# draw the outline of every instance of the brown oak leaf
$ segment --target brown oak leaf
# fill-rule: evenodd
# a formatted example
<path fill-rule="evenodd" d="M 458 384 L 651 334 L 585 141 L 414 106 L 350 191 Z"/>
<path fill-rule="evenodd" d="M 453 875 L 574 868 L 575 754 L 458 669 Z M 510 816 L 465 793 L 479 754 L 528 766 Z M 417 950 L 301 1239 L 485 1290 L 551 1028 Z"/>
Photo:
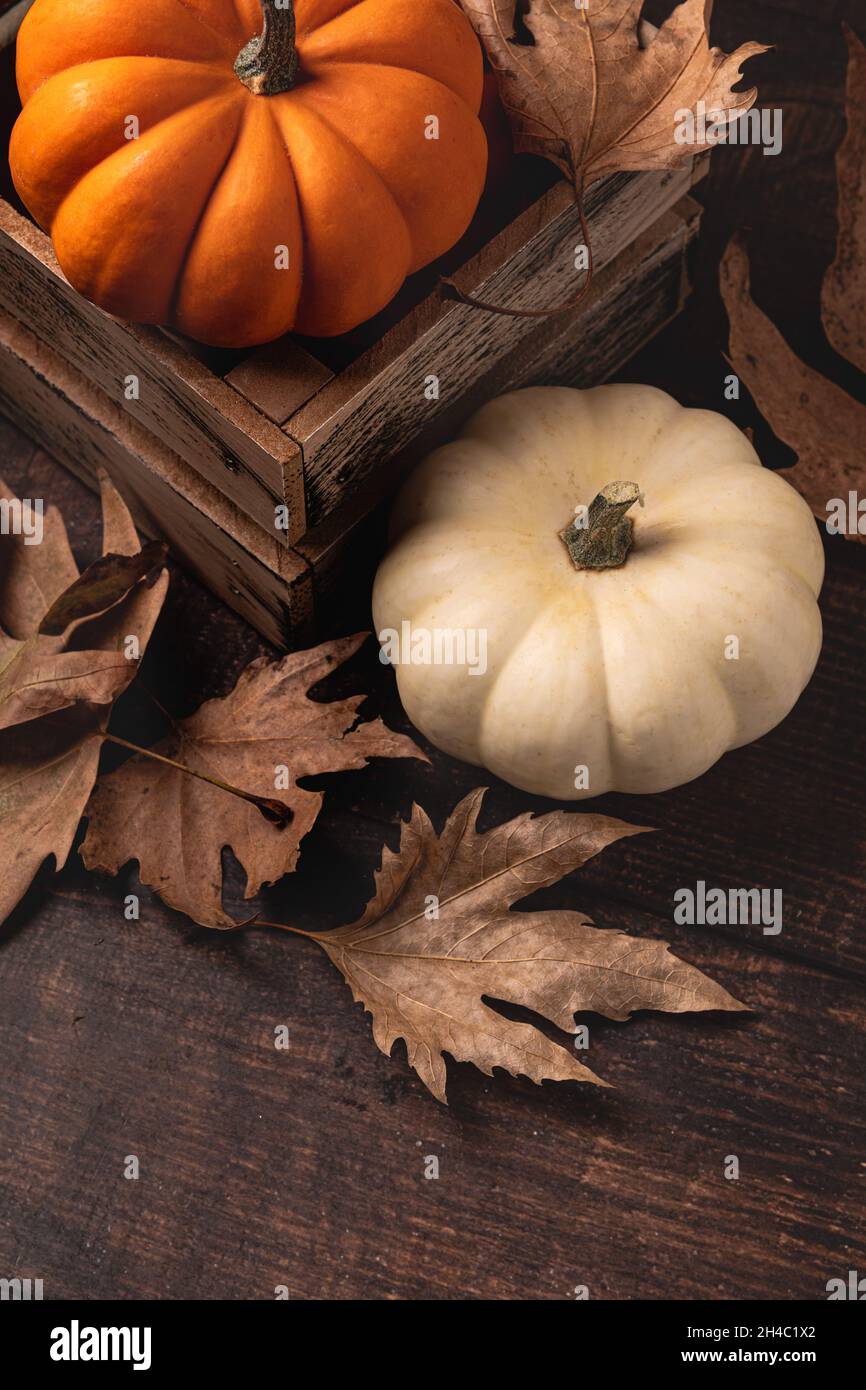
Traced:
<path fill-rule="evenodd" d="M 797 452 L 797 464 L 778 471 L 801 493 L 816 517 L 836 532 L 839 507 L 847 514 L 849 493 L 862 494 L 866 481 L 863 441 L 866 436 L 866 407 L 833 382 L 801 361 L 751 297 L 749 260 L 741 235 L 736 235 L 729 244 L 720 268 L 720 285 L 730 324 L 729 360 L 777 437 Z M 839 232 L 837 255 L 823 282 L 822 315 L 826 333 L 834 347 L 862 371 L 866 368 L 866 49 L 850 29 L 846 29 L 850 56 L 848 72 L 848 133 L 837 155 Z M 841 534 L 852 540 L 866 541 L 858 525 L 841 527 Z"/>
<path fill-rule="evenodd" d="M 529 1024 L 507 1020 L 485 1001 L 500 1000 L 531 1009 L 566 1032 L 575 1033 L 574 1014 L 587 1010 L 621 1021 L 640 1008 L 673 1012 L 745 1009 L 729 993 L 694 968 L 671 956 L 666 944 L 593 927 L 589 919 L 577 911 L 511 912 L 511 906 L 538 889 L 554 883 L 617 840 L 644 830 L 604 815 L 554 812 L 535 817 L 528 813 L 481 834 L 475 828 L 484 788 L 475 790 L 458 805 L 438 837 L 424 811 L 415 806 L 396 853 L 385 849 L 371 902 L 359 921 L 340 929 L 312 935 L 345 977 L 355 998 L 372 1014 L 374 1040 L 387 1057 L 398 1039 L 405 1040 L 410 1063 L 437 1099 L 446 1101 L 446 1053 L 491 1075 L 495 1066 L 540 1082 L 545 1079 L 589 1081 L 605 1085 L 577 1058 Z"/>
<path fill-rule="evenodd" d="M 778 470 L 804 497 L 816 518 L 826 524 L 834 499 L 847 499 L 848 490 L 862 489 L 866 478 L 863 449 L 866 432 L 866 408 L 834 383 L 802 362 L 790 348 L 776 327 L 751 298 L 748 257 L 741 238 L 736 236 L 729 244 L 721 264 L 720 284 L 730 323 L 729 359 L 736 373 L 743 380 L 775 435 L 798 453 L 798 462 L 792 467 Z M 866 537 L 855 531 L 843 532 L 851 538 L 863 541 Z"/>
<path fill-rule="evenodd" d="M 26 891 L 41 864 L 52 855 L 58 867 L 65 862 L 94 781 L 111 701 L 136 676 L 138 661 L 129 657 L 129 638 L 136 638 L 139 656 L 143 655 L 169 586 L 165 572 L 148 584 L 133 581 L 142 569 L 152 578 L 154 551 L 149 552 L 146 561 L 103 566 L 99 572 L 101 587 L 115 568 L 126 588 L 118 602 L 116 587 L 90 592 L 97 610 L 85 618 L 87 603 L 59 512 L 46 509 L 42 544 L 25 547 L 21 536 L 0 537 L 0 664 L 15 665 L 21 644 L 30 644 L 28 660 L 38 663 L 34 654 L 45 653 L 44 683 L 32 686 L 33 698 L 25 697 L 14 680 L 6 684 L 24 722 L 8 719 L 0 731 L 0 921 L 4 920 Z M 101 478 L 104 551 L 111 557 L 137 557 L 142 553 L 131 517 L 109 479 Z M 47 612 L 56 611 L 70 593 L 70 623 L 60 638 L 47 637 L 33 641 Z M 95 663 L 93 676 L 62 658 L 83 656 Z M 47 668 L 54 662 L 56 692 Z"/>
<path fill-rule="evenodd" d="M 294 814 L 286 827 L 268 824 L 254 806 L 170 767 L 141 756 L 132 757 L 116 771 L 100 779 L 88 809 L 89 829 L 81 850 L 86 867 L 114 874 L 129 860 L 139 861 L 141 882 L 155 889 L 166 903 L 203 925 L 228 929 L 237 925 L 222 907 L 222 849 L 229 846 L 247 874 L 246 897 L 295 869 L 300 843 L 318 817 L 324 794 L 297 786 L 300 778 L 358 768 L 374 757 L 426 757 L 410 738 L 391 732 L 380 719 L 353 728 L 363 696 L 325 703 L 310 700 L 307 690 L 350 657 L 367 638 L 361 634 L 287 656 L 277 664 L 259 658 L 243 672 L 230 696 L 205 702 L 192 717 L 180 723 L 153 751 L 188 768 L 263 797 L 282 799 Z"/>
<path fill-rule="evenodd" d="M 643 0 L 607 0 L 580 8 L 569 0 L 532 0 L 524 22 L 535 43 L 513 43 L 515 0 L 461 0 L 462 7 L 479 35 L 499 79 L 502 100 L 512 122 L 516 150 L 543 156 L 554 163 L 580 189 L 611 172 L 673 168 L 711 142 L 677 143 L 677 114 L 703 102 L 708 117 L 723 112 L 728 124 L 754 105 L 756 90 L 733 92 L 743 62 L 767 50 L 765 45 L 749 42 L 729 56 L 709 45 L 708 32 L 713 0 L 683 0 L 648 45 L 641 46 L 639 28 Z"/>

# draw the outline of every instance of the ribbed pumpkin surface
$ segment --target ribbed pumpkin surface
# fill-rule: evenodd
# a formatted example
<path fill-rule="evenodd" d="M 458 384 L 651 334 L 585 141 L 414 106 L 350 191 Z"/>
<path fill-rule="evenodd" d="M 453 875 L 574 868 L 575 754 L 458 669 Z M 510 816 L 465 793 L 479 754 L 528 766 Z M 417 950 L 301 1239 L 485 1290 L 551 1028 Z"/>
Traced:
<path fill-rule="evenodd" d="M 466 231 L 484 184 L 487 142 L 477 117 L 482 91 L 482 57 L 471 27 L 452 0 L 296 0 L 298 75 L 293 89 L 271 96 L 253 94 L 233 70 L 239 51 L 263 29 L 260 0 L 37 0 L 19 31 L 17 77 L 24 108 L 13 133 L 9 158 L 17 190 L 36 220 L 51 233 L 61 268 L 74 286 L 108 311 L 131 320 L 166 324 L 209 344 L 240 347 L 272 340 L 290 329 L 324 337 L 350 330 L 384 307 L 408 275 L 445 252 Z M 438 120 L 438 139 L 428 138 L 431 116 Z"/>

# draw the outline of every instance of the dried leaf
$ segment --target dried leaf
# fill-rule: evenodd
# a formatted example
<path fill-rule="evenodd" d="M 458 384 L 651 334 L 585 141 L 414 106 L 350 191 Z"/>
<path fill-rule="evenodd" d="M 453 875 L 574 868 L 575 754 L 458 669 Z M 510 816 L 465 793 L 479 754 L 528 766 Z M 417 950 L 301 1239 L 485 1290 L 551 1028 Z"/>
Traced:
<path fill-rule="evenodd" d="M 731 995 L 694 968 L 671 956 L 665 944 L 596 928 L 580 913 L 569 911 L 510 912 L 510 907 L 536 890 L 553 883 L 620 838 L 642 833 L 642 828 L 600 815 L 553 812 L 534 818 L 528 813 L 480 835 L 474 828 L 485 789 L 475 790 L 458 805 L 439 837 L 419 806 L 403 829 L 398 853 L 385 850 L 372 901 L 356 924 L 313 936 L 346 978 L 356 1000 L 372 1013 L 375 1042 L 387 1056 L 400 1037 L 406 1041 L 409 1061 L 437 1099 L 446 1101 L 445 1052 L 490 1074 L 496 1066 L 539 1082 L 545 1079 L 603 1082 L 574 1056 L 529 1024 L 509 1021 L 484 1001 L 501 1000 L 532 1009 L 566 1032 L 575 1033 L 574 1014 L 589 1010 L 622 1021 L 638 1008 L 671 1012 L 744 1009 Z"/>
<path fill-rule="evenodd" d="M 866 483 L 863 442 L 866 431 L 866 407 L 796 357 L 774 325 L 751 299 L 748 257 L 740 236 L 730 242 L 720 269 L 720 284 L 730 323 L 730 360 L 776 435 L 799 455 L 796 466 L 778 471 L 801 493 L 818 519 L 825 523 L 841 511 L 848 515 L 849 495 L 861 493 Z M 846 24 L 849 52 L 847 91 L 847 135 L 837 155 L 839 222 L 837 253 L 822 286 L 822 315 L 827 334 L 834 348 L 866 372 L 866 49 Z M 840 531 L 845 537 L 864 542 L 858 520 Z"/>
<path fill-rule="evenodd" d="M 279 796 L 295 813 L 287 828 L 267 824 L 255 807 L 171 768 L 138 755 L 101 780 L 88 808 L 89 828 L 81 853 L 88 868 L 114 873 L 133 858 L 139 862 L 141 882 L 154 888 L 169 905 L 204 925 L 232 928 L 236 925 L 222 907 L 222 849 L 229 845 L 247 874 L 247 898 L 294 869 L 301 841 L 314 824 L 323 801 L 322 793 L 298 787 L 299 778 L 362 767 L 370 757 L 425 757 L 409 738 L 393 733 L 379 719 L 353 728 L 363 696 L 327 703 L 312 702 L 306 691 L 349 657 L 366 640 L 365 633 L 288 656 L 278 663 L 256 660 L 242 674 L 230 696 L 206 703 L 153 750 L 196 770 L 261 796 Z"/>
<path fill-rule="evenodd" d="M 822 295 L 822 315 L 828 338 L 836 350 L 862 371 L 866 373 L 866 47 L 848 26 L 844 25 L 849 53 L 847 84 L 847 134 L 837 153 L 836 161 L 838 192 L 838 240 L 836 257 L 824 280 Z"/>
<path fill-rule="evenodd" d="M 580 8 L 569 0 L 533 0 L 525 21 L 535 45 L 512 43 L 515 0 L 461 0 L 462 7 L 482 40 L 499 78 L 502 101 L 514 125 L 515 149 L 549 158 L 580 188 L 613 171 L 674 168 L 708 143 L 703 139 L 688 145 L 676 142 L 677 114 L 704 101 L 707 113 L 724 112 L 729 124 L 755 104 L 756 89 L 734 93 L 744 61 L 767 50 L 765 44 L 746 43 L 731 56 L 709 46 L 708 32 L 713 0 L 683 0 L 647 48 L 640 47 L 638 31 L 643 0 L 608 0 Z"/>
<path fill-rule="evenodd" d="M 165 547 L 155 542 L 141 550 L 126 508 L 106 478 L 103 485 L 104 496 L 114 494 L 106 518 L 105 554 L 80 576 L 71 554 L 62 520 L 52 507 L 46 512 L 42 542 L 30 545 L 22 534 L 9 533 L 0 537 L 0 730 L 62 710 L 80 701 L 104 705 L 113 702 L 134 677 L 138 665 L 125 654 L 124 640 L 135 631 L 124 621 L 124 601 L 143 580 L 154 582 L 164 563 Z M 0 496 L 9 503 L 13 496 L 0 482 Z M 105 616 L 118 605 L 119 624 Z M 154 621 L 161 605 L 161 597 L 154 610 Z M 117 536 L 117 545 L 111 545 L 111 533 Z"/>
<path fill-rule="evenodd" d="M 55 602 L 40 622 L 38 630 L 39 635 L 62 636 L 72 627 L 85 619 L 103 614 L 124 598 L 130 589 L 142 581 L 153 583 L 164 568 L 167 552 L 163 542 L 150 542 L 137 553 L 127 556 L 108 553 L 93 563 Z"/>
<path fill-rule="evenodd" d="M 752 300 L 749 283 L 749 261 L 741 239 L 736 236 L 729 244 L 720 268 L 721 290 L 730 321 L 730 359 L 736 373 L 744 381 L 774 433 L 798 453 L 797 465 L 779 471 L 802 495 L 817 518 L 826 524 L 833 499 L 847 500 L 849 490 L 862 490 L 865 478 L 863 443 L 866 432 L 866 408 L 829 380 L 800 361 L 771 322 Z M 862 542 L 866 537 L 855 530 L 842 533 Z"/>
<path fill-rule="evenodd" d="M 0 732 L 0 922 L 4 921 L 26 892 L 42 863 L 53 854 L 57 869 L 64 865 L 97 774 L 105 712 L 81 703 L 50 717 Z"/>
<path fill-rule="evenodd" d="M 84 695 L 76 699 L 67 688 L 51 713 L 36 718 L 30 710 L 26 722 L 0 730 L 0 922 L 5 919 L 24 894 L 42 863 L 51 855 L 60 867 L 65 861 L 97 773 L 102 737 L 110 712 L 108 704 L 90 702 L 91 685 L 83 681 Z M 42 545 L 25 547 L 19 537 L 2 537 L 0 584 L 0 619 L 7 631 L 4 642 L 32 640 L 45 614 L 79 578 L 59 512 L 48 508 Z M 73 624 L 66 640 L 85 642 L 85 650 L 65 655 L 106 658 L 115 666 L 122 659 L 122 680 L 114 680 L 119 692 L 133 679 L 139 664 L 122 656 L 127 637 L 136 637 L 140 655 L 144 653 L 167 591 L 168 575 L 162 574 L 149 588 L 138 583 L 106 612 Z M 104 550 L 111 555 L 132 556 L 140 550 L 135 529 L 124 503 L 106 477 L 101 482 Z M 40 638 L 46 645 L 58 639 Z"/>

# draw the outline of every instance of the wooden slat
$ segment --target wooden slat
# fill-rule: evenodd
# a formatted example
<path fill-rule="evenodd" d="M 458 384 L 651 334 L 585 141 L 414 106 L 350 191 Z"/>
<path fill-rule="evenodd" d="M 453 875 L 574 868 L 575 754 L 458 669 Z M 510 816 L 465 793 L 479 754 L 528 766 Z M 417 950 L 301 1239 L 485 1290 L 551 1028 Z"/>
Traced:
<path fill-rule="evenodd" d="M 604 381 L 619 369 L 680 311 L 690 288 L 686 253 L 700 231 L 702 208 L 692 197 L 686 195 L 600 274 L 580 311 L 564 322 L 559 333 L 549 331 L 546 337 L 524 345 L 506 360 L 501 374 L 503 390 L 536 384 L 554 384 L 587 387 Z"/>
<path fill-rule="evenodd" d="M 308 524 L 312 527 L 322 520 L 382 462 L 414 441 L 424 442 L 439 413 L 451 409 L 475 382 L 528 336 L 536 322 L 496 315 L 433 296 L 369 352 L 347 368 L 286 423 L 285 428 L 303 449 Z M 570 191 L 562 183 L 551 190 L 544 211 L 534 206 L 508 230 L 509 255 L 493 271 L 489 262 L 504 253 L 501 245 L 490 244 L 461 273 L 461 287 L 493 303 L 528 308 L 566 302 L 580 284 L 582 274 L 574 269 L 575 248 L 582 240 L 577 211 Z M 598 272 L 689 190 L 695 174 L 689 165 L 675 172 L 612 176 L 589 191 L 588 204 L 595 264 Z M 439 400 L 427 400 L 424 387 L 431 374 L 439 378 Z"/>
<path fill-rule="evenodd" d="M 252 353 L 236 367 L 227 373 L 225 380 L 275 423 L 281 424 L 299 409 L 332 379 L 334 373 L 291 337 L 287 336 Z"/>
<path fill-rule="evenodd" d="M 238 393 L 181 346 L 157 330 L 115 320 L 78 294 L 62 276 L 49 238 L 0 199 L 0 306 L 55 346 L 72 367 L 91 380 L 134 419 L 161 440 L 261 525 L 273 528 L 276 504 L 289 506 L 290 531 L 275 533 L 284 545 L 305 530 L 301 459 L 298 447 Z M 139 377 L 139 399 L 126 399 L 123 383 L 130 374 Z"/>
<path fill-rule="evenodd" d="M 312 599 L 311 576 L 306 562 L 246 517 L 227 499 L 120 410 L 116 405 L 8 314 L 0 313 L 0 408 L 79 476 L 92 483 L 98 466 L 106 468 L 129 503 L 143 530 L 165 536 L 173 555 L 278 646 L 303 641 L 309 632 Z"/>

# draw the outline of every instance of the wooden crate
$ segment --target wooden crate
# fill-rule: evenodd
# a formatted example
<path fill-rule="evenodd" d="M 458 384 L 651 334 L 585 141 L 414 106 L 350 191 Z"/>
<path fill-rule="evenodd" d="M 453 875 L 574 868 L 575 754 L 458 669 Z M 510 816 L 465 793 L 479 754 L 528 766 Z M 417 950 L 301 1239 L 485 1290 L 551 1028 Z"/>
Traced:
<path fill-rule="evenodd" d="M 212 351 L 157 329 L 118 321 L 81 298 L 60 273 L 49 238 L 29 220 L 15 197 L 4 156 L 0 171 L 0 305 L 19 320 L 246 514 L 288 548 L 324 521 L 382 465 L 411 445 L 422 449 L 440 417 L 534 333 L 538 321 L 493 315 L 456 302 L 438 287 L 442 272 L 450 273 L 463 291 L 512 307 L 534 307 L 566 301 L 581 283 L 574 252 L 582 238 L 571 189 L 548 163 L 525 157 L 515 161 L 505 185 L 486 196 L 466 237 L 445 259 L 411 278 L 388 309 L 350 335 L 314 342 L 291 335 L 263 348 L 244 352 Z M 587 206 L 596 269 L 601 270 L 682 197 L 707 165 L 704 158 L 675 172 L 611 176 L 590 189 Z M 0 35 L 0 137 L 5 151 L 18 106 L 14 83 L 14 33 L 27 7 L 24 2 L 7 13 Z M 439 378 L 440 399 L 428 400 L 424 387 L 430 373 Z M 288 508 L 288 529 L 275 530 L 275 507 Z M 138 377 L 138 399 L 125 399 L 125 382 Z"/>
<path fill-rule="evenodd" d="M 62 355 L 9 313 L 0 309 L 0 408 L 79 476 L 91 482 L 99 465 L 112 475 L 145 532 L 163 534 L 176 557 L 277 646 L 286 647 L 313 639 L 314 631 L 327 624 L 338 601 L 342 618 L 368 623 L 369 577 L 381 551 L 381 499 L 410 465 L 415 445 L 395 456 L 321 524 L 288 548 L 279 542 L 272 528 L 260 525 Z M 542 381 L 589 386 L 614 372 L 680 309 L 688 287 L 687 250 L 699 227 L 700 208 L 688 197 L 656 222 L 599 275 L 575 319 L 546 321 L 440 413 L 428 443 L 447 437 L 468 413 L 498 391 Z"/>

